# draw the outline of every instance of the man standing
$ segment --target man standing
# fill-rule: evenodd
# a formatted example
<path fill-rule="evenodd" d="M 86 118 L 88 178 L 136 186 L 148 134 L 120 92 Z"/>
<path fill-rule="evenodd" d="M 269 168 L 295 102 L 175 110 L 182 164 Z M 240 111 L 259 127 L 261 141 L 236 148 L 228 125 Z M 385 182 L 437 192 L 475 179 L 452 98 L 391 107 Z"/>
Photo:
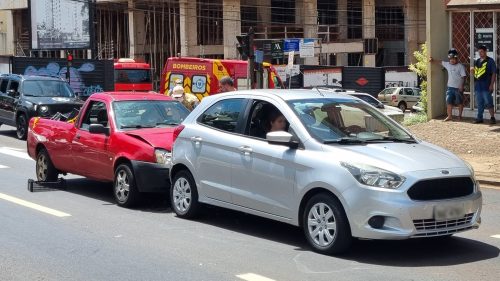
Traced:
<path fill-rule="evenodd" d="M 172 98 L 180 102 L 190 111 L 192 111 L 199 103 L 199 102 L 198 98 L 194 95 L 190 93 L 185 93 L 183 87 L 178 85 L 179 86 L 175 86 L 172 90 Z"/>
<path fill-rule="evenodd" d="M 453 48 L 448 51 L 449 62 L 435 60 L 431 57 L 429 61 L 441 63 L 443 67 L 447 70 L 448 74 L 448 78 L 446 96 L 447 112 L 447 116 L 443 121 L 448 121 L 452 120 L 452 110 L 453 106 L 459 106 L 459 115 L 458 117 L 460 121 L 462 116 L 463 110 L 463 96 L 464 84 L 466 73 L 464 66 L 458 62 L 458 52 Z"/>
<path fill-rule="evenodd" d="M 478 50 L 480 58 L 476 60 L 473 67 L 471 67 L 471 73 L 474 74 L 474 92 L 478 110 L 477 117 L 474 123 L 483 123 L 483 118 L 484 108 L 488 109 L 490 116 L 490 124 L 495 124 L 496 122 L 494 115 L 493 96 L 492 96 L 494 89 L 496 78 L 496 74 L 497 68 L 494 60 L 487 56 L 487 46 L 481 45 Z"/>
<path fill-rule="evenodd" d="M 233 91 L 237 91 L 236 90 L 234 87 L 234 83 L 232 78 L 228 76 L 224 76 L 226 77 L 222 77 L 219 82 L 219 88 L 221 93 Z"/>

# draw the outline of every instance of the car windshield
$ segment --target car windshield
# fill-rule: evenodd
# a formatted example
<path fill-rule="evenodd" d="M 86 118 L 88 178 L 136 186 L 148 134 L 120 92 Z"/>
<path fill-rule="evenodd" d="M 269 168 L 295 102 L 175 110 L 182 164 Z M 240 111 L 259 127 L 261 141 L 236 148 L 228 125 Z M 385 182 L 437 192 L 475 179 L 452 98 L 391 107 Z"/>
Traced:
<path fill-rule="evenodd" d="M 142 83 L 151 83 L 151 78 L 150 71 L 147 69 L 119 69 L 115 70 L 115 83 L 123 83 L 127 84 Z"/>
<path fill-rule="evenodd" d="M 180 102 L 159 100 L 141 101 L 134 100 L 132 101 L 115 101 L 113 104 L 115 119 L 118 129 L 131 129 L 150 128 L 171 126 L 175 126 L 181 123 L 185 119 L 189 112 Z"/>
<path fill-rule="evenodd" d="M 362 100 L 372 105 L 376 106 L 381 103 L 380 102 L 371 96 L 367 95 L 359 95 L 353 94 L 351 95 Z"/>
<path fill-rule="evenodd" d="M 27 80 L 24 81 L 22 90 L 24 95 L 28 96 L 43 97 L 73 97 L 75 96 L 72 90 L 69 86 L 65 81 L 51 80 Z"/>
<path fill-rule="evenodd" d="M 323 143 L 356 143 L 379 142 L 416 142 L 411 135 L 410 135 L 396 123 L 382 113 L 375 109 L 358 100 L 342 98 L 316 98 L 312 99 L 293 100 L 288 103 L 312 136 L 319 141 Z"/>

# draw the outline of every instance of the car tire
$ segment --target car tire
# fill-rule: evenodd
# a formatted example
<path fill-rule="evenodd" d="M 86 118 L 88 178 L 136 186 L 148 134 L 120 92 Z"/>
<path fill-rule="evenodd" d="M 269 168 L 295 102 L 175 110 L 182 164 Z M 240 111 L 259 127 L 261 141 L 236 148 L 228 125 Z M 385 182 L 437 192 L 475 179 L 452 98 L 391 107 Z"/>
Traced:
<path fill-rule="evenodd" d="M 199 213 L 200 208 L 200 204 L 198 201 L 198 194 L 195 181 L 191 173 L 187 170 L 183 170 L 175 174 L 170 191 L 171 207 L 178 217 L 182 218 L 191 219 L 196 217 Z"/>
<path fill-rule="evenodd" d="M 138 202 L 140 195 L 137 189 L 135 178 L 132 167 L 131 168 L 130 164 L 125 163 L 121 164 L 116 168 L 113 186 L 113 192 L 117 205 L 128 208 L 134 206 Z"/>
<path fill-rule="evenodd" d="M 406 112 L 407 106 L 405 102 L 401 102 L 398 104 L 398 108 L 402 110 L 404 114 L 405 110 Z"/>
<path fill-rule="evenodd" d="M 51 181 L 56 181 L 58 178 L 59 172 L 54 166 L 51 160 L 47 150 L 43 147 L 38 153 L 36 159 L 36 172 L 37 180 L 40 181 L 44 182 Z"/>
<path fill-rule="evenodd" d="M 302 224 L 305 236 L 308 242 L 316 252 L 324 254 L 340 254 L 346 251 L 350 246 L 352 242 L 352 238 L 350 228 L 346 214 L 340 202 L 330 194 L 324 193 L 319 193 L 310 198 L 305 207 L 302 218 Z"/>
<path fill-rule="evenodd" d="M 18 139 L 22 140 L 26 140 L 27 136 L 28 128 L 27 118 L 25 114 L 21 114 L 17 117 L 16 122 L 16 135 Z"/>

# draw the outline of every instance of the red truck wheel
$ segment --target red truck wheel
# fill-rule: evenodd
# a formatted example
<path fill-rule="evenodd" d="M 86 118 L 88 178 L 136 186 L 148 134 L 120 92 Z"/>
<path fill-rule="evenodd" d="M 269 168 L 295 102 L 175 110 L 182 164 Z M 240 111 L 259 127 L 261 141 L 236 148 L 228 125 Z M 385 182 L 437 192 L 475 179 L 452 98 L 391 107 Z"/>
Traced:
<path fill-rule="evenodd" d="M 136 186 L 135 179 L 132 168 L 129 164 L 120 164 L 117 168 L 115 172 L 114 189 L 114 196 L 116 201 L 119 206 L 124 207 L 131 207 L 138 201 L 139 193 Z"/>
<path fill-rule="evenodd" d="M 56 168 L 54 166 L 46 149 L 42 148 L 39 152 L 37 156 L 36 163 L 36 170 L 37 180 L 40 181 L 56 181 L 58 177 L 58 172 Z"/>

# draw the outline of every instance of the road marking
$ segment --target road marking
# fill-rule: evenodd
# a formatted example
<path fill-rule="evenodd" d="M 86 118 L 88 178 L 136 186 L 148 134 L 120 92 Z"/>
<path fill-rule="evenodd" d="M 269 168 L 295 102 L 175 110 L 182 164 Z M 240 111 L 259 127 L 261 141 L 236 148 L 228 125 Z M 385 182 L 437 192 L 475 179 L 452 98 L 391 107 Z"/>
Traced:
<path fill-rule="evenodd" d="M 1 193 L 0 194 L 0 199 L 3 199 L 10 202 L 30 208 L 35 210 L 59 217 L 68 217 L 72 215 L 57 210 L 46 207 L 27 201 L 11 196 Z"/>
<path fill-rule="evenodd" d="M 0 153 L 11 156 L 15 157 L 30 160 L 34 160 L 28 156 L 30 155 L 23 151 L 19 151 L 18 149 L 16 149 L 5 147 L 1 147 L 0 149 Z"/>
<path fill-rule="evenodd" d="M 4 169 L 9 168 L 8 166 L 0 165 L 0 169 Z"/>
<path fill-rule="evenodd" d="M 492 238 L 496 238 L 500 239 L 500 234 L 498 235 L 493 235 L 491 236 Z"/>
<path fill-rule="evenodd" d="M 236 275 L 236 277 L 237 277 L 244 280 L 249 281 L 274 281 L 276 280 L 272 279 L 256 274 L 252 273 L 246 273 L 244 274 Z"/>

